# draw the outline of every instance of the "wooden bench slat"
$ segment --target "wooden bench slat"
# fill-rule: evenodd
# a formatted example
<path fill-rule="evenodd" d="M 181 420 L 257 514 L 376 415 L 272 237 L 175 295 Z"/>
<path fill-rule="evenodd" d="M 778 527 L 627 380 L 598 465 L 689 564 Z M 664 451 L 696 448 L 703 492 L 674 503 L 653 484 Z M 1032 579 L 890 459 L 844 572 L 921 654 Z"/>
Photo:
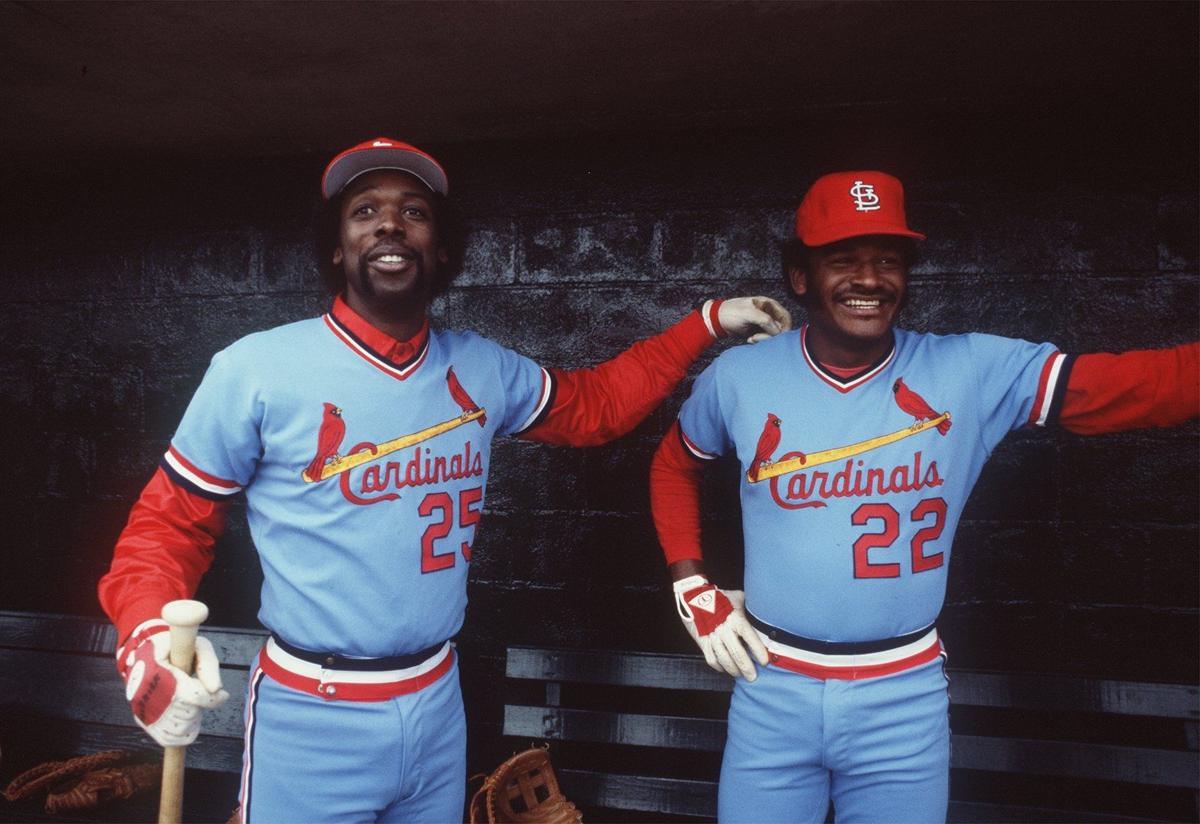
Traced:
<path fill-rule="evenodd" d="M 1049 740 L 1010 739 L 952 734 L 952 766 L 994 772 L 1030 773 L 1200 789 L 1200 754 L 1187 752 Z M 726 724 L 724 720 L 511 705 L 505 707 L 503 733 L 507 735 L 559 740 L 718 752 L 723 750 Z"/>
<path fill-rule="evenodd" d="M 263 630 L 254 630 L 223 628 L 209 628 L 201 627 L 200 634 L 204 637 L 208 638 L 212 643 L 223 670 L 227 668 L 239 668 L 248 669 L 270 634 Z"/>
<path fill-rule="evenodd" d="M 951 700 L 953 704 L 1007 708 L 1149 716 L 1165 718 L 1195 719 L 1200 717 L 1200 687 L 1193 685 L 1119 681 L 1033 674 L 1011 674 L 949 669 Z"/>
<path fill-rule="evenodd" d="M 111 660 L 117 640 L 115 628 L 106 622 L 78 616 L 0 611 L 0 648 L 8 648 L 88 654 L 105 655 Z M 268 634 L 265 630 L 207 626 L 202 626 L 200 632 L 212 642 L 222 666 L 247 668 L 265 641 Z"/>
<path fill-rule="evenodd" d="M 726 724 L 724 720 L 602 712 L 582 710 L 505 705 L 503 730 L 505 735 L 540 738 L 554 740 L 581 741 L 716 752 L 723 750 Z"/>
<path fill-rule="evenodd" d="M 998 772 L 1033 773 L 1066 777 L 1200 789 L 1200 753 L 1088 743 L 962 735 L 952 735 L 952 767 Z"/>
<path fill-rule="evenodd" d="M 659 688 L 728 692 L 732 690 L 732 679 L 711 669 L 698 656 L 640 653 L 618 653 L 588 650 L 549 650 L 510 646 L 507 651 L 506 674 L 511 678 Z"/>
<path fill-rule="evenodd" d="M 602 773 L 584 770 L 562 769 L 556 771 L 564 792 L 568 799 L 579 805 L 714 818 L 716 814 L 717 782 Z"/>
<path fill-rule="evenodd" d="M 115 727 L 129 727 L 145 740 L 145 735 L 133 720 L 120 678 L 110 656 L 79 655 L 0 648 L 0 702 L 14 702 L 24 709 L 74 721 L 87 721 Z M 242 697 L 245 693 L 248 671 L 227 669 L 222 672 L 223 683 L 232 698 L 219 708 L 205 712 L 204 729 L 209 735 L 242 739 Z"/>
<path fill-rule="evenodd" d="M 1194 720 L 1200 717 L 1200 688 L 1195 685 L 1130 682 L 1048 675 L 998 673 L 949 669 L 951 703 L 959 705 L 1137 715 Z M 723 692 L 731 692 L 733 680 L 710 669 L 700 656 L 516 647 L 508 647 L 506 673 L 510 678 L 640 687 Z"/>
<path fill-rule="evenodd" d="M 201 734 L 187 749 L 186 768 L 228 773 L 237 773 L 242 769 L 242 739 Z M 81 753 L 90 753 L 113 749 L 144 750 L 157 750 L 157 745 L 138 727 L 122 728 L 90 723 L 80 723 L 77 728 L 78 737 L 73 751 Z"/>
<path fill-rule="evenodd" d="M 557 773 L 564 792 L 569 799 L 578 805 L 699 817 L 711 819 L 717 817 L 717 782 L 604 773 L 584 770 L 560 769 Z M 1079 820 L 1078 812 L 1054 809 L 950 800 L 947 819 L 948 824 L 966 824 L 970 822 L 1067 822 Z M 1141 824 L 1149 819 L 1089 812 L 1086 819 L 1093 824 Z"/>
<path fill-rule="evenodd" d="M 1081 813 L 1076 811 L 1048 808 L 1008 805 L 979 802 L 968 802 L 951 800 L 948 805 L 947 824 L 974 824 L 980 822 L 1002 822 L 1006 824 L 1013 822 L 1029 822 L 1035 824 L 1044 824 L 1048 822 L 1061 822 L 1065 824 L 1075 824 L 1084 819 L 1090 824 L 1147 824 L 1158 820 L 1092 812 Z"/>
<path fill-rule="evenodd" d="M 10 647 L 32 649 L 52 649 L 68 652 L 114 654 L 116 640 L 116 629 L 109 624 L 85 617 L 49 614 L 38 614 L 0 611 L 0 647 Z"/>

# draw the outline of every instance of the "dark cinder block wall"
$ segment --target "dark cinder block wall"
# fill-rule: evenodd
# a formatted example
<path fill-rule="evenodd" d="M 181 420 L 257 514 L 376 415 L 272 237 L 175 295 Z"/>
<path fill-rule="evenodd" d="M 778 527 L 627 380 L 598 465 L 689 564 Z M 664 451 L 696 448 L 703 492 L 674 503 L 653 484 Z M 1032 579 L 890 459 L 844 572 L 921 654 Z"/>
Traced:
<path fill-rule="evenodd" d="M 909 328 L 947 333 L 974 330 L 1053 342 L 1071 352 L 1153 347 L 1195 340 L 1200 332 L 1195 145 L 1189 124 L 1147 130 L 1106 115 L 1058 113 L 1015 121 L 974 112 L 899 112 L 886 108 L 737 131 L 434 146 L 475 231 L 466 273 L 432 309 L 437 325 L 478 330 L 551 366 L 590 366 L 670 324 L 707 296 L 758 293 L 784 298 L 777 255 L 799 198 L 816 175 L 843 167 L 885 168 L 906 180 L 912 224 L 929 235 L 904 321 Z M 118 157 L 30 165 L 10 179 L 5 201 L 0 315 L 0 401 L 6 456 L 0 510 L 6 562 L 0 582 L 0 608 L 100 615 L 94 592 L 132 501 L 147 481 L 212 353 L 248 332 L 319 313 L 328 305 L 308 251 L 308 227 L 324 155 L 288 158 L 193 161 Z M 1194 681 L 1198 667 L 1198 428 L 1191 426 L 1086 439 L 1059 432 L 1015 433 L 996 451 L 969 505 L 957 538 L 942 629 L 955 666 L 1072 673 L 1145 680 Z M 473 560 L 470 610 L 460 639 L 467 699 L 476 741 L 498 736 L 499 700 L 495 689 L 507 643 L 690 651 L 676 620 L 649 513 L 646 475 L 653 449 L 687 392 L 684 386 L 639 429 L 609 446 L 571 451 L 517 442 L 498 442 Z M 239 511 L 200 590 L 218 625 L 254 625 L 260 572 Z M 740 583 L 736 468 L 724 463 L 713 473 L 707 494 L 708 552 L 720 583 Z"/>

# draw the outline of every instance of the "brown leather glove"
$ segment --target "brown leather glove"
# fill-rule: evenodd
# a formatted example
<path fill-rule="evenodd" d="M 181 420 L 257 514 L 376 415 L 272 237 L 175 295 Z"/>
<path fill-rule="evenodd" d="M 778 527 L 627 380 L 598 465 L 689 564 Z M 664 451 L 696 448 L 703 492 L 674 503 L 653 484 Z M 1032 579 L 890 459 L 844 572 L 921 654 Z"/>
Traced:
<path fill-rule="evenodd" d="M 47 762 L 32 768 L 15 777 L 4 790 L 3 795 L 9 802 L 27 799 L 48 791 L 59 784 L 80 776 L 95 769 L 105 768 L 130 759 L 130 753 L 120 750 L 113 750 L 72 758 L 67 760 Z"/>
<path fill-rule="evenodd" d="M 489 775 L 485 777 L 482 785 L 472 798 L 469 819 L 472 824 L 577 824 L 582 821 L 582 814 L 562 793 L 545 748 L 534 748 L 516 754 L 502 763 Z"/>
<path fill-rule="evenodd" d="M 140 763 L 89 771 L 77 782 L 57 792 L 52 792 L 46 797 L 45 810 L 50 813 L 58 813 L 95 808 L 111 801 L 130 798 L 139 791 L 156 787 L 161 782 L 161 764 Z"/>
<path fill-rule="evenodd" d="M 48 762 L 28 770 L 15 778 L 2 793 L 10 801 L 26 800 L 46 793 L 45 810 L 50 813 L 90 809 L 114 800 L 129 798 L 139 791 L 157 786 L 161 776 L 161 764 L 129 763 L 134 755 L 126 751 L 112 750 L 60 761 Z"/>

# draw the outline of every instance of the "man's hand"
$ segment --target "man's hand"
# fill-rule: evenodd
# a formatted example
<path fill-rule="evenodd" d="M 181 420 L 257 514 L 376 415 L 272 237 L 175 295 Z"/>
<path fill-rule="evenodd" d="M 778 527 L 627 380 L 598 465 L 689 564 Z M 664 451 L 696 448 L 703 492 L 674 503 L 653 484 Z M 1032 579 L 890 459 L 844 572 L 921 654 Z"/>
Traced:
<path fill-rule="evenodd" d="M 152 620 L 139 625 L 117 652 L 117 667 L 126 683 L 126 698 L 130 701 L 135 721 L 161 746 L 184 746 L 194 741 L 200 731 L 201 711 L 219 706 L 229 697 L 221 684 L 218 661 L 211 643 L 200 636 L 195 641 L 196 673 L 194 677 L 169 663 L 170 640 L 167 623 L 160 620 Z"/>
<path fill-rule="evenodd" d="M 717 311 L 718 322 L 727 334 L 738 337 L 745 337 L 749 343 L 755 343 L 790 329 L 792 322 L 790 314 L 787 309 L 774 299 L 763 296 L 728 298 L 721 302 Z"/>
<path fill-rule="evenodd" d="M 747 646 L 760 665 L 768 664 L 768 653 L 763 643 L 745 617 L 743 591 L 722 591 L 701 575 L 693 575 L 674 582 L 677 610 L 686 628 L 703 653 L 707 664 L 716 671 L 726 673 L 734 677 L 742 676 L 751 682 L 757 678 L 757 671 L 746 650 Z"/>

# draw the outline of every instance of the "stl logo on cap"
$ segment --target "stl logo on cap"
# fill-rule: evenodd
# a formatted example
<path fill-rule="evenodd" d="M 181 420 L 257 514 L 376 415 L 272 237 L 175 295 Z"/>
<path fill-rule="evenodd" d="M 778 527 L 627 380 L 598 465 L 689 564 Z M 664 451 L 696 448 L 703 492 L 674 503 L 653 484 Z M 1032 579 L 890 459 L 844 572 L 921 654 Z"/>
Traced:
<path fill-rule="evenodd" d="M 923 240 L 926 236 L 909 228 L 906 221 L 903 185 L 897 178 L 879 171 L 848 171 L 825 175 L 812 184 L 796 212 L 796 234 L 808 247 L 822 246 L 856 236 L 875 235 L 897 235 Z"/>
<path fill-rule="evenodd" d="M 857 211 L 874 211 L 880 209 L 880 198 L 876 193 L 872 184 L 865 183 L 861 180 L 856 180 L 854 185 L 849 190 L 850 194 L 854 199 Z"/>

